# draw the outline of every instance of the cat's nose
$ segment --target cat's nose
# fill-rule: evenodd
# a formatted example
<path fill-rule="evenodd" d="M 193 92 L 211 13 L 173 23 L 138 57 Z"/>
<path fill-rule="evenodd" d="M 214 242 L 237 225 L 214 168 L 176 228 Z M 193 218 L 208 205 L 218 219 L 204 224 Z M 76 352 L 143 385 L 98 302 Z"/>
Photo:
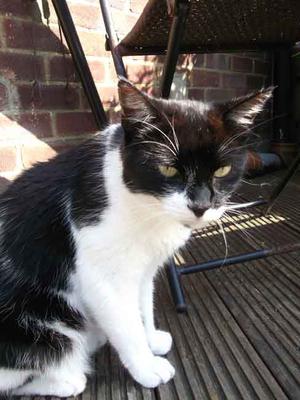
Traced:
<path fill-rule="evenodd" d="M 200 217 L 208 210 L 208 207 L 201 207 L 194 205 L 192 206 L 188 206 L 195 215 L 195 216 L 199 218 Z"/>

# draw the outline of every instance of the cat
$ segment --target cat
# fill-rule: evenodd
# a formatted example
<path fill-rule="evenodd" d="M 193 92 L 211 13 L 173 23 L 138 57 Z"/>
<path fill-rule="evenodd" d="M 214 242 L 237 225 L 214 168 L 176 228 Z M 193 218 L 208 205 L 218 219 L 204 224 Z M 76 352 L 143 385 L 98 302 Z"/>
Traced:
<path fill-rule="evenodd" d="M 145 387 L 153 388 L 172 379 L 175 372 L 174 368 L 164 356 L 171 350 L 172 340 L 170 333 L 155 329 L 153 312 L 153 279 L 159 267 L 187 242 L 194 228 L 200 228 L 220 218 L 226 209 L 226 202 L 241 180 L 245 166 L 247 145 L 249 141 L 251 124 L 272 94 L 271 88 L 221 104 L 207 104 L 195 101 L 179 101 L 154 98 L 142 92 L 124 78 L 119 83 L 119 95 L 122 112 L 121 123 L 109 126 L 95 137 L 47 162 L 37 164 L 17 178 L 0 197 L 0 393 L 16 395 L 48 395 L 65 397 L 76 395 L 84 391 L 90 368 L 90 356 L 107 341 L 115 348 L 122 362 L 135 380 Z"/>

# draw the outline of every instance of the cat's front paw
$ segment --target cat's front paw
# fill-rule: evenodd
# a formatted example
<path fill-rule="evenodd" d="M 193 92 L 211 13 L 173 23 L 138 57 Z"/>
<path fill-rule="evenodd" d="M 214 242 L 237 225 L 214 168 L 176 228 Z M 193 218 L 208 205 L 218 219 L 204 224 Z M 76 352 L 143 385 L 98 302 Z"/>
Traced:
<path fill-rule="evenodd" d="M 132 371 L 133 378 L 139 383 L 143 386 L 147 388 L 153 388 L 163 383 L 166 383 L 175 376 L 175 370 L 173 366 L 169 362 L 169 361 L 161 357 L 153 357 L 151 360 L 143 364 L 143 366 L 135 371 Z"/>
<path fill-rule="evenodd" d="M 163 355 L 167 354 L 170 350 L 172 346 L 172 336 L 167 332 L 159 330 L 155 330 L 152 334 L 149 335 L 148 339 L 150 347 L 154 355 Z"/>

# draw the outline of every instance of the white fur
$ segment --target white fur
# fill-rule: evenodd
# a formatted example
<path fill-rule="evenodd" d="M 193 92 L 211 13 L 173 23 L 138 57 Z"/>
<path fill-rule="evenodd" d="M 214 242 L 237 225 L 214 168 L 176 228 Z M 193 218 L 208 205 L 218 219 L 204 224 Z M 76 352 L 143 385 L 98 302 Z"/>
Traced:
<path fill-rule="evenodd" d="M 23 384 L 31 375 L 32 371 L 22 371 L 12 370 L 0 368 L 0 391 L 8 391 L 18 386 Z"/>
<path fill-rule="evenodd" d="M 174 194 L 167 196 L 161 201 L 149 195 L 131 193 L 122 181 L 122 163 L 119 149 L 107 151 L 104 161 L 105 190 L 108 196 L 108 206 L 101 217 L 101 221 L 95 225 L 78 228 L 72 224 L 73 233 L 76 244 L 76 269 L 70 280 L 71 291 L 61 294 L 70 304 L 84 315 L 88 322 L 85 333 L 75 332 L 61 324 L 53 324 L 51 328 L 70 337 L 74 344 L 74 351 L 58 365 L 54 365 L 42 374 L 36 374 L 33 381 L 15 390 L 13 394 L 26 394 L 65 396 L 76 395 L 85 389 L 85 376 L 89 369 L 88 361 L 91 353 L 108 339 L 135 380 L 147 387 L 154 387 L 169 380 L 174 376 L 175 370 L 167 360 L 158 356 L 168 353 L 172 344 L 172 339 L 169 333 L 156 330 L 154 323 L 153 308 L 153 279 L 159 267 L 163 265 L 174 252 L 186 243 L 193 227 L 201 227 L 222 215 L 223 210 L 208 210 L 199 220 L 188 208 L 185 194 Z M 0 383 L 3 374 L 0 369 Z M 109 131 L 102 134 L 109 136 Z M 29 373 L 23 372 L 27 378 Z"/>
<path fill-rule="evenodd" d="M 73 278 L 73 285 L 77 287 L 84 304 L 118 352 L 122 361 L 137 381 L 148 387 L 154 387 L 172 378 L 175 370 L 167 361 L 153 355 L 150 346 L 160 354 L 168 351 L 171 345 L 169 336 L 166 344 L 165 334 L 155 335 L 152 306 L 152 290 L 151 283 L 158 267 L 164 263 L 176 250 L 185 243 L 191 231 L 162 211 L 159 201 L 150 196 L 139 194 L 132 194 L 124 185 L 121 177 L 122 165 L 119 150 L 113 150 L 108 152 L 105 158 L 104 169 L 106 188 L 110 203 L 98 225 L 86 227 L 78 230 L 74 227 L 74 235 L 77 246 L 77 270 Z M 164 343 L 161 350 L 161 343 L 154 343 L 155 339 Z"/>

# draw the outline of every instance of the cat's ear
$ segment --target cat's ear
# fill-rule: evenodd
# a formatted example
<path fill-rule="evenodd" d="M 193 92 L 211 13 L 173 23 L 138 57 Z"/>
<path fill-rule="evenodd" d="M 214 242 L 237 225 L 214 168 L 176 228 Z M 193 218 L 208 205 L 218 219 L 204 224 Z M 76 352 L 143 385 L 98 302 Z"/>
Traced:
<path fill-rule="evenodd" d="M 122 121 L 126 121 L 128 123 L 133 122 L 137 122 L 137 120 L 143 120 L 150 117 L 155 115 L 157 111 L 151 101 L 152 98 L 146 94 L 142 92 L 126 79 L 121 77 L 118 83 L 119 99 L 122 111 Z"/>
<path fill-rule="evenodd" d="M 245 96 L 235 99 L 229 102 L 222 106 L 223 121 L 227 122 L 233 122 L 239 125 L 250 126 L 253 122 L 255 118 L 263 109 L 266 103 L 272 96 L 273 91 L 275 87 L 268 87 L 270 88 L 263 89 L 255 93 L 249 94 Z"/>

